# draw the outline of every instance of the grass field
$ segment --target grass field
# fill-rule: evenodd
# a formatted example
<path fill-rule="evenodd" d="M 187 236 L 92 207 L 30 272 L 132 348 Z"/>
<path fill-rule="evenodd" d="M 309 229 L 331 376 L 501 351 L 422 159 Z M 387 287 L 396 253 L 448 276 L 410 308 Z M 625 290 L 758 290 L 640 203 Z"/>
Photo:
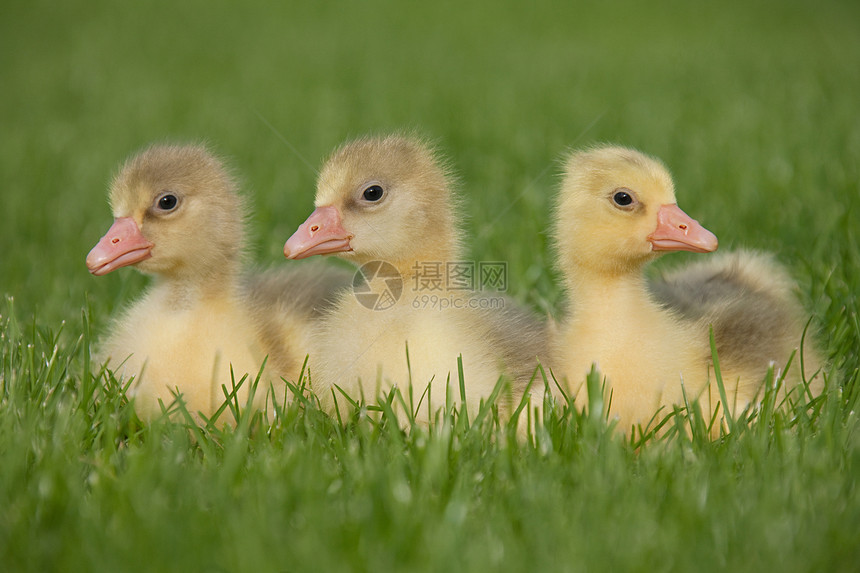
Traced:
<path fill-rule="evenodd" d="M 860 436 L 857 419 L 860 357 L 860 97 L 860 5 L 853 1 L 664 2 L 648 7 L 632 0 L 572 3 L 457 2 L 233 3 L 13 2 L 0 17 L 0 461 L 0 569 L 7 571 L 812 571 L 856 571 L 860 562 Z M 291 403 L 277 424 L 244 417 L 234 431 L 137 421 L 112 378 L 90 359 L 90 351 L 116 311 L 141 291 L 147 279 L 129 270 L 94 279 L 85 270 L 84 257 L 110 223 L 105 186 L 122 158 L 155 140 L 205 140 L 232 162 L 254 202 L 252 260 L 261 267 L 283 265 L 282 243 L 311 210 L 316 167 L 333 147 L 351 136 L 415 128 L 448 151 L 461 179 L 471 257 L 508 263 L 511 296 L 542 312 L 556 314 L 563 303 L 546 234 L 562 150 L 605 140 L 629 145 L 663 158 L 674 173 L 680 206 L 719 236 L 721 248 L 750 247 L 774 252 L 791 269 L 829 362 L 827 395 L 805 410 L 766 412 L 718 441 L 680 438 L 634 447 L 608 432 L 603 421 L 567 411 L 553 415 L 528 444 L 490 421 L 470 427 L 456 417 L 430 431 L 399 432 L 392 424 L 333 420 L 310 404 Z M 660 260 L 661 267 L 691 260 L 680 254 Z"/>

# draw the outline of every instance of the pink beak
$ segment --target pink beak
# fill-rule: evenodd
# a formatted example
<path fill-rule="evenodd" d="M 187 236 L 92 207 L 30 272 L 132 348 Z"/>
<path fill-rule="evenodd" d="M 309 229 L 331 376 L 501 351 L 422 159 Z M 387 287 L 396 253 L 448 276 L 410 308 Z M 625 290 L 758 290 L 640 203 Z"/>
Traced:
<path fill-rule="evenodd" d="M 344 229 L 342 223 L 340 215 L 336 207 L 331 205 L 317 208 L 287 241 L 284 247 L 284 255 L 289 259 L 300 259 L 318 255 L 351 251 L 350 241 L 353 236 Z"/>
<path fill-rule="evenodd" d="M 688 251 L 702 253 L 715 251 L 718 246 L 717 237 L 689 216 L 675 204 L 667 204 L 660 207 L 657 214 L 657 228 L 647 237 L 654 251 Z"/>
<path fill-rule="evenodd" d="M 100 276 L 122 267 L 135 264 L 151 257 L 151 250 L 155 245 L 144 237 L 133 218 L 129 217 L 121 217 L 116 219 L 108 231 L 88 254 L 86 260 L 87 267 L 93 275 Z"/>

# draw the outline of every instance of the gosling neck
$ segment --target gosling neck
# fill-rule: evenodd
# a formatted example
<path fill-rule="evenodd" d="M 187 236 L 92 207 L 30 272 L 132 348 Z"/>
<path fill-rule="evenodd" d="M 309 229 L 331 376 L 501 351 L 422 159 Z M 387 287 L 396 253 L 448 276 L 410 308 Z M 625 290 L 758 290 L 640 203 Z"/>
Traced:
<path fill-rule="evenodd" d="M 239 289 L 239 265 L 235 263 L 227 263 L 224 267 L 207 269 L 193 268 L 186 268 L 172 272 L 156 275 L 152 290 L 158 292 L 164 303 L 177 310 L 186 310 L 202 302 L 209 302 L 227 299 L 237 296 Z"/>
<path fill-rule="evenodd" d="M 582 267 L 566 277 L 566 284 L 570 302 L 569 312 L 571 319 L 576 320 L 586 316 L 591 316 L 609 323 L 633 314 L 641 314 L 642 310 L 653 308 L 654 304 L 648 293 L 646 281 L 641 269 L 618 269 L 614 272 L 609 272 L 605 269 L 596 270 Z"/>

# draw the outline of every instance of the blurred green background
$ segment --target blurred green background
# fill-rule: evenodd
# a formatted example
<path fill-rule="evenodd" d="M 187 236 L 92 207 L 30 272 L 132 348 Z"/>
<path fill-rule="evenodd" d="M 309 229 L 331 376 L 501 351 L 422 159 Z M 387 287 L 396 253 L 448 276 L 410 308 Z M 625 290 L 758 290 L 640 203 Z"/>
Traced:
<path fill-rule="evenodd" d="M 437 2 L 133 2 L 5 0 L 0 8 L 0 298 L 0 324 L 0 566 L 16 570 L 503 571 L 649 570 L 854 571 L 858 562 L 858 403 L 860 255 L 860 4 L 855 0 L 721 1 Z M 721 249 L 745 247 L 774 251 L 793 273 L 831 360 L 832 386 L 819 417 L 797 411 L 760 417 L 751 430 L 701 444 L 677 440 L 639 449 L 619 443 L 594 420 L 549 425 L 535 445 L 504 441 L 490 432 L 376 432 L 368 422 L 343 425 L 312 408 L 293 408 L 271 428 L 192 440 L 181 424 L 136 425 L 117 388 L 93 390 L 86 349 L 81 308 L 89 307 L 94 338 L 105 331 L 110 316 L 142 289 L 147 278 L 128 269 L 97 279 L 86 271 L 83 258 L 111 223 L 106 186 L 123 158 L 154 141 L 205 140 L 231 162 L 253 204 L 251 262 L 264 267 L 285 265 L 282 244 L 311 210 L 316 169 L 335 146 L 356 135 L 413 129 L 433 139 L 449 155 L 459 175 L 472 258 L 508 262 L 511 295 L 540 311 L 556 314 L 562 302 L 546 234 L 563 150 L 603 141 L 632 145 L 663 159 L 675 174 L 679 205 L 719 236 Z M 682 264 L 695 255 L 667 255 L 657 266 Z"/>
<path fill-rule="evenodd" d="M 675 174 L 680 206 L 720 236 L 722 249 L 743 246 L 776 251 L 800 280 L 806 302 L 815 308 L 831 271 L 857 250 L 860 138 L 860 7 L 855 1 L 721 2 L 640 2 L 621 0 L 585 2 L 346 2 L 272 3 L 253 0 L 246 2 L 5 2 L 0 20 L 0 168 L 3 204 L 0 216 L 0 293 L 15 296 L 18 308 L 49 323 L 77 319 L 88 294 L 97 325 L 145 282 L 137 273 L 122 272 L 100 279 L 89 277 L 83 263 L 86 253 L 111 223 L 105 187 L 121 160 L 154 140 L 204 140 L 229 159 L 254 202 L 254 262 L 266 266 L 282 264 L 281 245 L 311 210 L 316 168 L 337 144 L 360 134 L 415 129 L 438 142 L 461 175 L 472 258 L 508 261 L 512 295 L 536 308 L 554 312 L 560 300 L 546 235 L 560 156 L 567 147 L 607 141 L 634 146 L 662 158 Z M 843 281 L 855 285 L 857 270 Z"/>

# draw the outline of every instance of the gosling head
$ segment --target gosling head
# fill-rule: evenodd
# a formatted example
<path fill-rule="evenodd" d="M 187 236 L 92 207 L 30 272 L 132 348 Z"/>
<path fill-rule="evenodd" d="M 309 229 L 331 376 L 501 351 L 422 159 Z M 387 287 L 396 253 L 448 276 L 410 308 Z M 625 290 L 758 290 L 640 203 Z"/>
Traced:
<path fill-rule="evenodd" d="M 604 146 L 572 153 L 567 159 L 556 211 L 555 238 L 561 266 L 565 269 L 577 268 L 612 274 L 629 272 L 667 251 L 711 252 L 717 248 L 717 238 L 677 206 L 672 178 L 663 164 L 658 160 L 631 149 L 614 146 Z"/>
<path fill-rule="evenodd" d="M 144 272 L 167 276 L 180 275 L 214 276 L 234 267 L 244 246 L 244 206 L 236 191 L 235 181 L 220 162 L 205 147 L 198 145 L 154 145 L 127 160 L 111 184 L 109 196 L 115 222 L 88 255 L 86 261 L 91 274 L 101 276 L 122 267 L 132 265 Z"/>
<path fill-rule="evenodd" d="M 319 176 L 315 203 L 316 209 L 285 244 L 284 253 L 288 259 L 299 259 L 319 254 L 336 253 L 360 265 L 373 260 L 385 260 L 399 267 L 423 258 L 430 260 L 458 249 L 459 235 L 455 221 L 455 202 L 451 193 L 451 177 L 447 168 L 430 146 L 418 139 L 396 135 L 384 137 L 371 137 L 358 139 L 342 146 L 327 160 Z"/>

